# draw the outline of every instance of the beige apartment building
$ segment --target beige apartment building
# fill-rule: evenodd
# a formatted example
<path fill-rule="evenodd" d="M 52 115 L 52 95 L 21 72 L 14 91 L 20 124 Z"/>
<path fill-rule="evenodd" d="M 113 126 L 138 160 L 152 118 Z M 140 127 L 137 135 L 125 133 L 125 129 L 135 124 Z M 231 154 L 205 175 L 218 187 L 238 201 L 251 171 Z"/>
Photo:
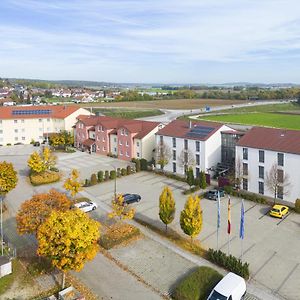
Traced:
<path fill-rule="evenodd" d="M 54 133 L 66 130 L 68 131 L 72 131 L 75 124 L 79 115 L 90 115 L 89 111 L 81 107 L 72 105 L 68 106 L 42 105 L 40 106 L 23 106 L 1 107 L 0 110 L 0 145 L 15 144 L 20 143 L 25 144 L 29 144 L 32 140 L 41 142 L 47 134 Z"/>

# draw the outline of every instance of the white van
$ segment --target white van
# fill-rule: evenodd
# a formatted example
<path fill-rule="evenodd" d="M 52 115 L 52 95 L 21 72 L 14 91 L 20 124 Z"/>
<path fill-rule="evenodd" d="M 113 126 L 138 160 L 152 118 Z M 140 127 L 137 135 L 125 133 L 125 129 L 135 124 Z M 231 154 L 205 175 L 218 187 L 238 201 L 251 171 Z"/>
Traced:
<path fill-rule="evenodd" d="M 246 293 L 246 285 L 245 280 L 241 277 L 235 274 L 230 272 L 216 285 L 212 291 L 207 299 L 208 300 L 239 300 L 243 299 Z"/>

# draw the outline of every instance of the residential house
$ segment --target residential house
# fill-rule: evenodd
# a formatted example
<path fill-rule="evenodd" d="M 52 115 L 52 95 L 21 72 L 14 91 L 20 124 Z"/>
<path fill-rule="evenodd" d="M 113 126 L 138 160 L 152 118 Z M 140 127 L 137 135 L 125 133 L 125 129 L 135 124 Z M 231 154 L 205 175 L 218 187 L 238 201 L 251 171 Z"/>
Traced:
<path fill-rule="evenodd" d="M 238 142 L 236 148 L 236 172 L 242 173 L 242 181 L 241 188 L 246 191 L 264 195 L 272 198 L 275 196 L 279 199 L 292 203 L 298 198 L 300 198 L 299 169 L 300 171 L 300 131 L 269 128 L 258 127 L 254 127 L 247 132 Z M 270 175 L 274 177 L 272 181 L 277 187 L 275 191 L 268 183 Z"/>
<path fill-rule="evenodd" d="M 77 148 L 88 151 L 91 153 L 96 153 L 104 155 L 110 154 L 116 156 L 120 159 L 127 160 L 129 161 L 134 158 L 143 158 L 148 160 L 148 161 L 152 159 L 155 146 L 155 133 L 160 129 L 160 123 L 116 118 L 104 116 L 79 116 L 76 124 L 75 133 L 75 144 Z"/>
<path fill-rule="evenodd" d="M 162 145 L 169 149 L 170 157 L 168 164 L 164 166 L 164 170 L 182 175 L 184 175 L 187 167 L 193 167 L 194 173 L 197 177 L 201 171 L 212 174 L 213 176 L 215 167 L 221 160 L 221 132 L 232 129 L 228 127 L 228 126 L 213 122 L 209 122 L 201 121 L 197 122 L 178 120 L 174 120 L 156 133 L 156 142 L 157 146 Z"/>

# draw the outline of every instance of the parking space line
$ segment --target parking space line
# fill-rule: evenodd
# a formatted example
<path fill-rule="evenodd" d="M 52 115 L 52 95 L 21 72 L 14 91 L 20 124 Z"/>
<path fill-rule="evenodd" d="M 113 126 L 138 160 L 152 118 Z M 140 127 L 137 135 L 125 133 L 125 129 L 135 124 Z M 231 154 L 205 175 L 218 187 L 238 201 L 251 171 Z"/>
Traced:
<path fill-rule="evenodd" d="M 257 219 L 259 219 L 259 220 L 266 216 L 269 212 L 269 208 L 266 212 L 267 213 L 265 213 Z"/>
<path fill-rule="evenodd" d="M 297 263 L 285 278 L 279 286 L 274 292 L 274 293 L 278 293 L 279 291 L 291 276 L 297 268 L 299 265 L 299 263 Z"/>
<path fill-rule="evenodd" d="M 224 248 L 228 243 L 228 241 L 220 247 L 220 249 Z M 235 239 L 236 239 L 236 236 L 235 236 L 229 240 L 229 243 Z"/>
<path fill-rule="evenodd" d="M 267 265 L 277 253 L 275 250 L 274 252 L 263 264 L 256 272 L 252 274 L 251 278 L 253 278 Z"/>
<path fill-rule="evenodd" d="M 204 238 L 199 241 L 202 242 L 203 242 L 212 236 L 218 231 L 216 230 L 214 231 L 208 235 Z"/>
<path fill-rule="evenodd" d="M 280 220 L 276 225 L 278 225 L 284 221 L 291 213 L 288 213 L 285 217 Z"/>
<path fill-rule="evenodd" d="M 250 251 L 256 244 L 255 242 L 254 244 L 253 244 L 243 252 L 243 256 L 244 255 Z M 241 258 L 241 254 L 240 257 L 238 258 Z"/>
<path fill-rule="evenodd" d="M 252 206 L 245 211 L 245 213 L 246 213 L 252 209 L 253 208 L 257 206 L 257 204 L 256 204 Z"/>

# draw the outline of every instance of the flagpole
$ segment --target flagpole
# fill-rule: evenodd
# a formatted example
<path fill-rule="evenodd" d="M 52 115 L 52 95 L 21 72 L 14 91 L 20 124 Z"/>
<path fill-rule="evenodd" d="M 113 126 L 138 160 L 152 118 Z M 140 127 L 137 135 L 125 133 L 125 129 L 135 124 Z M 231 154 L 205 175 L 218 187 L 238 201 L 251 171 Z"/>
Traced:
<path fill-rule="evenodd" d="M 244 202 L 242 198 L 241 208 L 241 212 L 240 227 L 240 232 L 239 236 L 240 234 L 241 244 L 241 261 L 243 261 L 243 247 L 244 233 L 245 219 L 244 219 L 245 217 Z"/>
<path fill-rule="evenodd" d="M 218 190 L 217 209 L 217 252 L 219 249 L 219 235 L 220 219 L 220 194 Z"/>
<path fill-rule="evenodd" d="M 230 196 L 228 196 L 228 229 L 227 227 L 228 238 L 227 249 L 228 247 L 227 252 L 227 253 L 229 257 L 229 252 L 230 248 L 229 243 L 230 245 L 230 240 L 231 224 L 231 218 L 230 203 Z"/>

